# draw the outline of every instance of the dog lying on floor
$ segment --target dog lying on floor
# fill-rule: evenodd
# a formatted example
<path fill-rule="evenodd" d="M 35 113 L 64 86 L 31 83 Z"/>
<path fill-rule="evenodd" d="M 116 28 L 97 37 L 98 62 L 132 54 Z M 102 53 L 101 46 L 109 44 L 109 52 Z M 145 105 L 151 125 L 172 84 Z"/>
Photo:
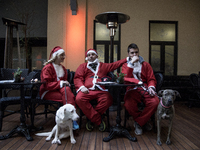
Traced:
<path fill-rule="evenodd" d="M 181 97 L 178 91 L 169 89 L 165 89 L 167 90 L 160 90 L 158 93 L 158 94 L 161 98 L 157 108 L 157 145 L 162 145 L 162 143 L 160 139 L 160 133 L 161 129 L 160 122 L 161 124 L 161 119 L 169 119 L 169 125 L 167 139 L 166 144 L 169 145 L 171 144 L 171 139 L 170 141 L 171 136 L 172 122 L 174 115 L 175 115 L 174 102 L 177 96 Z"/>
<path fill-rule="evenodd" d="M 72 122 L 78 120 L 79 117 L 74 106 L 70 104 L 65 104 L 57 110 L 55 120 L 56 124 L 52 130 L 51 132 L 38 133 L 35 135 L 40 136 L 49 136 L 46 139 L 46 141 L 50 141 L 51 138 L 54 134 L 54 139 L 52 140 L 52 144 L 61 144 L 61 139 L 66 138 L 70 136 L 70 140 L 73 145 L 74 143 L 75 145 L 76 141 L 74 138 L 73 131 L 73 127 Z"/>

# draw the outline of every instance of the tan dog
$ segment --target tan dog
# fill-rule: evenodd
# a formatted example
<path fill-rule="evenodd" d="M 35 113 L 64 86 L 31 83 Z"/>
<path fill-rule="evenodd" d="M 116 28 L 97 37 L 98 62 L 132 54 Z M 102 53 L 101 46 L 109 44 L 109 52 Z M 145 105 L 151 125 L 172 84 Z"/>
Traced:
<path fill-rule="evenodd" d="M 180 98 L 180 95 L 178 91 L 169 89 L 165 89 L 167 90 L 160 90 L 158 93 L 159 96 L 161 96 L 160 103 L 158 104 L 157 111 L 157 145 L 162 145 L 162 143 L 160 139 L 160 135 L 161 127 L 160 125 L 161 119 L 169 119 L 170 123 L 169 122 L 169 127 L 168 132 L 166 144 L 169 145 L 171 144 L 171 139 L 170 141 L 171 136 L 172 122 L 173 118 L 175 114 L 174 103 L 175 98 L 176 100 L 176 96 L 179 96 Z"/>
<path fill-rule="evenodd" d="M 46 141 L 49 141 L 54 134 L 54 139 L 52 140 L 52 144 L 61 144 L 60 138 L 61 139 L 66 138 L 70 136 L 70 140 L 72 144 L 75 144 L 76 142 L 75 138 L 74 140 L 73 130 L 73 126 L 72 121 L 76 121 L 79 117 L 76 112 L 76 110 L 74 106 L 70 104 L 65 104 L 65 105 L 59 108 L 56 113 L 56 119 L 55 117 L 56 124 L 52 130 L 51 132 L 39 133 L 35 134 L 38 136 L 49 136 L 46 139 Z"/>

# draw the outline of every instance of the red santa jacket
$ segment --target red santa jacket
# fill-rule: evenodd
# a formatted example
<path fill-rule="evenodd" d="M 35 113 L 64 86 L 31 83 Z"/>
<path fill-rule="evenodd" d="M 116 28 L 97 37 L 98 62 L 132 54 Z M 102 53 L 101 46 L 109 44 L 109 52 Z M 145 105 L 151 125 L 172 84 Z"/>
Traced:
<path fill-rule="evenodd" d="M 67 78 L 68 76 L 66 68 L 62 65 L 64 72 L 64 76 L 62 78 L 61 77 L 59 81 L 57 80 L 57 76 L 56 72 L 52 63 L 48 63 L 50 64 L 45 65 L 41 72 L 41 82 L 46 82 L 46 83 L 41 85 L 40 88 L 40 95 L 41 97 L 44 93 L 45 92 L 53 90 L 60 89 L 60 80 L 68 81 L 67 80 Z"/>
<path fill-rule="evenodd" d="M 94 84 L 94 79 L 95 73 L 91 68 L 87 67 L 87 63 L 83 63 L 77 68 L 74 79 L 74 82 L 77 93 L 83 85 L 84 86 L 89 89 L 93 87 L 95 83 Z M 119 67 L 121 67 L 127 60 L 125 59 L 124 59 L 111 63 L 101 63 L 103 62 L 98 63 L 98 65 L 97 69 L 96 74 L 98 77 L 96 80 L 96 84 L 98 82 L 101 82 L 101 79 L 106 76 L 107 76 L 108 72 L 109 72 L 113 71 Z M 105 90 L 106 89 L 102 86 L 98 86 L 101 90 Z"/>
<path fill-rule="evenodd" d="M 157 82 L 155 78 L 153 70 L 150 64 L 144 61 L 142 62 L 141 75 L 141 79 L 144 85 L 145 86 L 149 87 L 151 86 L 156 87 Z M 133 68 L 127 67 L 128 63 L 124 63 L 126 64 L 123 64 L 122 69 L 122 73 L 126 74 L 125 75 L 124 80 L 125 82 L 138 83 L 139 81 L 139 80 L 134 78 L 133 73 Z M 131 88 L 132 87 L 128 87 L 127 90 Z"/>

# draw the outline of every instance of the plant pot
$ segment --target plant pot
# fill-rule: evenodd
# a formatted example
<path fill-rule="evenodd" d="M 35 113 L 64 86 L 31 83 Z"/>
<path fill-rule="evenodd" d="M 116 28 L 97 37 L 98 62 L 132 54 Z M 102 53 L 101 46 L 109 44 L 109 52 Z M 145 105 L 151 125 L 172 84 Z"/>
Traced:
<path fill-rule="evenodd" d="M 21 82 L 21 75 L 16 75 L 14 78 L 14 82 Z"/>
<path fill-rule="evenodd" d="M 117 83 L 122 84 L 124 83 L 124 77 L 118 77 L 116 81 Z"/>

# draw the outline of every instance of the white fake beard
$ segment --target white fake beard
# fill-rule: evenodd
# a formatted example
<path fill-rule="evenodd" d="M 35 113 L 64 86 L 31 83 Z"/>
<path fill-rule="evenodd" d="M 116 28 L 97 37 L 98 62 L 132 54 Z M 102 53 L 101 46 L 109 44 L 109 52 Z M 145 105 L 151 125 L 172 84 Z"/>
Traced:
<path fill-rule="evenodd" d="M 99 64 L 97 63 L 99 63 L 99 59 L 97 58 L 92 62 L 93 61 L 88 61 L 88 64 L 95 63 Z"/>
<path fill-rule="evenodd" d="M 142 66 L 139 61 L 138 61 L 134 63 L 134 68 L 133 66 L 134 70 L 133 68 L 133 74 L 135 79 L 141 80 L 141 68 Z"/>

